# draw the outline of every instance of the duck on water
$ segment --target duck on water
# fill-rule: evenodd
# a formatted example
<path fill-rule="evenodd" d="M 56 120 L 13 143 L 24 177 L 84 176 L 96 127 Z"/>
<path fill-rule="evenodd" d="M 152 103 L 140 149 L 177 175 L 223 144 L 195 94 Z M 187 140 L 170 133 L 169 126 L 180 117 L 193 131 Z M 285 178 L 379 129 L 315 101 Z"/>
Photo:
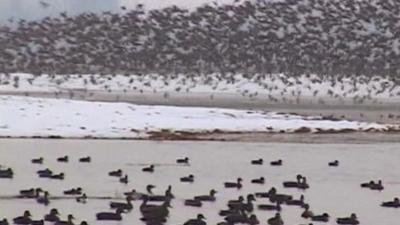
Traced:
<path fill-rule="evenodd" d="M 10 178 L 12 179 L 14 175 L 14 173 L 12 169 L 10 168 L 6 168 L 8 169 L 0 169 L 0 178 Z"/>
<path fill-rule="evenodd" d="M 299 175 L 296 176 L 296 181 L 287 181 L 283 182 L 283 186 L 286 188 L 293 188 L 304 189 L 308 189 L 309 187 L 309 185 L 307 183 L 306 177 L 303 176 L 299 174 Z"/>
<path fill-rule="evenodd" d="M 122 219 L 122 214 L 123 210 L 119 208 L 115 211 L 117 212 L 101 212 L 96 214 L 96 219 L 99 220 L 104 220 L 117 221 L 121 221 Z"/>
<path fill-rule="evenodd" d="M 258 184 L 264 184 L 265 182 L 265 178 L 264 177 L 260 177 L 260 178 L 253 179 L 252 178 L 251 183 Z"/>
<path fill-rule="evenodd" d="M 132 198 L 128 196 L 127 198 L 126 196 L 126 202 L 110 202 L 110 204 L 109 204 L 111 209 L 117 209 L 128 210 L 132 210 L 133 208 L 133 206 L 131 202 L 132 200 Z"/>
<path fill-rule="evenodd" d="M 184 157 L 186 158 L 178 159 L 177 158 L 176 163 L 179 164 L 189 164 L 189 158 L 188 157 Z"/>
<path fill-rule="evenodd" d="M 283 225 L 284 223 L 281 217 L 280 213 L 276 213 L 274 217 L 268 219 L 267 221 L 268 225 Z"/>
<path fill-rule="evenodd" d="M 225 188 L 235 188 L 239 189 L 243 187 L 242 186 L 241 182 L 243 181 L 242 178 L 238 177 L 240 178 L 237 178 L 237 182 L 225 182 L 224 184 Z"/>
<path fill-rule="evenodd" d="M 165 195 L 151 195 L 147 196 L 147 200 L 150 201 L 165 201 L 169 200 L 168 201 L 174 198 L 174 195 L 172 193 L 172 187 L 173 186 L 169 185 L 165 192 Z"/>
<path fill-rule="evenodd" d="M 25 210 L 23 216 L 20 216 L 13 219 L 14 224 L 30 224 L 32 222 L 31 215 L 30 211 L 29 210 Z"/>
<path fill-rule="evenodd" d="M 52 208 L 49 213 L 50 214 L 46 214 L 44 217 L 44 220 L 50 222 L 56 222 L 60 220 L 59 215 L 59 213 L 57 209 L 56 208 Z"/>
<path fill-rule="evenodd" d="M 355 213 L 352 213 L 350 217 L 338 218 L 337 218 L 336 222 L 338 223 L 336 224 L 349 225 L 358 225 L 359 223 L 358 219 Z"/>
<path fill-rule="evenodd" d="M 248 194 L 246 199 L 247 201 L 246 203 L 240 202 L 229 202 L 228 205 L 229 209 L 240 210 L 246 211 L 248 212 L 252 212 L 254 208 L 253 203 L 251 202 L 256 201 L 256 200 L 253 194 Z"/>
<path fill-rule="evenodd" d="M 42 158 L 44 157 L 40 157 L 38 158 L 33 159 L 32 158 L 31 163 L 36 164 L 43 164 L 44 159 Z"/>
<path fill-rule="evenodd" d="M 171 207 L 170 202 L 170 200 L 164 201 L 162 205 L 151 205 L 147 204 L 148 200 L 148 198 L 146 197 L 144 197 L 141 205 L 140 206 L 140 212 L 141 212 L 143 216 L 152 216 L 156 215 L 159 217 L 165 217 L 169 215 L 169 211 L 168 208 Z"/>
<path fill-rule="evenodd" d="M 262 158 L 258 158 L 260 159 L 252 160 L 251 163 L 253 165 L 262 165 L 263 163 L 263 159 Z"/>
<path fill-rule="evenodd" d="M 384 189 L 384 187 L 381 180 L 377 180 L 379 181 L 376 183 L 375 182 L 371 180 L 370 182 L 366 183 L 362 183 L 360 186 L 363 188 L 368 188 L 372 190 L 380 190 L 380 191 Z"/>
<path fill-rule="evenodd" d="M 206 222 L 204 220 L 206 219 L 203 214 L 198 214 L 196 219 L 190 219 L 183 224 L 186 225 L 206 225 Z"/>
<path fill-rule="evenodd" d="M 40 188 L 29 188 L 31 189 L 24 190 L 20 190 L 19 195 L 18 197 L 21 198 L 35 198 L 39 197 L 40 193 L 44 191 Z"/>
<path fill-rule="evenodd" d="M 215 195 L 217 192 L 216 190 L 212 189 L 211 188 L 209 195 L 203 195 L 195 196 L 194 198 L 195 200 L 204 201 L 215 201 L 216 199 Z"/>
<path fill-rule="evenodd" d="M 395 197 L 397 198 L 392 199 L 394 200 L 392 201 L 383 202 L 381 205 L 383 207 L 398 208 L 400 208 L 400 202 L 399 198 Z"/>
<path fill-rule="evenodd" d="M 50 202 L 49 197 L 49 193 L 48 191 L 44 191 L 44 192 L 43 196 L 38 196 L 36 199 L 37 203 L 42 204 L 47 206 Z"/>
<path fill-rule="evenodd" d="M 181 177 L 180 180 L 182 182 L 186 182 L 193 183 L 194 181 L 194 176 L 195 175 L 191 174 L 185 177 Z"/>
<path fill-rule="evenodd" d="M 54 223 L 54 225 L 72 225 L 74 224 L 73 221 L 75 219 L 73 215 L 71 214 L 69 214 L 67 218 L 67 221 L 62 221 L 60 220 Z"/>

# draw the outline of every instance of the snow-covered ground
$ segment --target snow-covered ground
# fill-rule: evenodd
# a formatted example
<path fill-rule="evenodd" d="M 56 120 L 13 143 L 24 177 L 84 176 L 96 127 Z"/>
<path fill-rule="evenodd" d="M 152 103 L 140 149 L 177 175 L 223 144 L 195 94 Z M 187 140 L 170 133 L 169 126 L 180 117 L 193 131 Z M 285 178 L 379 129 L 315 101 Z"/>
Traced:
<path fill-rule="evenodd" d="M 58 99 L 49 99 L 9 96 L 0 96 L 0 136 L 21 137 L 43 137 L 56 136 L 74 138 L 90 137 L 95 138 L 147 138 L 157 132 L 161 133 L 167 131 L 171 133 L 178 132 L 200 133 L 205 132 L 282 132 L 327 132 L 348 130 L 363 131 L 377 131 L 400 130 L 400 125 L 395 125 L 348 121 L 334 121 L 316 117 L 309 117 L 271 112 L 211 108 L 189 107 L 154 106 L 138 105 L 123 103 L 112 103 L 92 102 Z"/>
<path fill-rule="evenodd" d="M 354 78 L 345 78 L 341 79 L 329 77 L 322 78 L 315 75 L 291 77 L 282 74 L 262 75 L 256 75 L 249 78 L 241 74 L 223 77 L 219 74 L 196 76 L 181 75 L 171 76 L 155 74 L 143 75 L 45 75 L 35 76 L 31 74 L 19 74 L 0 74 L 0 92 L 55 92 L 80 90 L 87 91 L 98 91 L 128 93 L 162 93 L 166 98 L 170 94 L 183 93 L 206 93 L 210 95 L 227 94 L 234 94 L 250 98 L 265 99 L 272 102 L 298 103 L 305 99 L 313 99 L 318 103 L 323 104 L 330 101 L 357 103 L 400 102 L 400 86 L 388 78 L 382 77 L 374 77 L 370 78 L 362 76 Z"/>

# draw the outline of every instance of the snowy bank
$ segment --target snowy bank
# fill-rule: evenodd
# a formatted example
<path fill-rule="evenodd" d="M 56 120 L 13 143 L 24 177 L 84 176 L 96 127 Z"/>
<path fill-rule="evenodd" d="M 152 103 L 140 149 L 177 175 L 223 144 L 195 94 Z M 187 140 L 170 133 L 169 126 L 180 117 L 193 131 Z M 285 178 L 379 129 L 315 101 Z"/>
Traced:
<path fill-rule="evenodd" d="M 46 99 L 26 97 L 0 96 L 0 137 L 53 137 L 76 138 L 145 138 L 168 139 L 172 137 L 178 139 L 196 134 L 218 132 L 259 132 L 278 133 L 315 132 L 319 133 L 330 132 L 340 132 L 357 131 L 361 132 L 372 131 L 395 131 L 400 130 L 399 125 L 382 124 L 350 121 L 341 120 L 337 121 L 330 120 L 319 117 L 308 117 L 270 112 L 213 108 L 154 106 L 138 105 L 123 103 L 108 103 L 77 101 L 57 99 Z"/>

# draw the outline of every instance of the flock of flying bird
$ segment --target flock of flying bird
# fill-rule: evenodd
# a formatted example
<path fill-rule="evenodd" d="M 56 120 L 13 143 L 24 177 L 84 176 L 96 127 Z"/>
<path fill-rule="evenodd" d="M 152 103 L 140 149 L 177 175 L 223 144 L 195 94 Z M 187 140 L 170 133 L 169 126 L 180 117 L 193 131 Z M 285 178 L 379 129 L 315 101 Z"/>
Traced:
<path fill-rule="evenodd" d="M 305 196 L 301 195 L 299 199 L 295 199 L 291 195 L 280 193 L 273 186 L 268 192 L 262 192 L 248 193 L 246 197 L 240 196 L 236 199 L 230 200 L 226 203 L 227 209 L 220 210 L 219 215 L 223 217 L 224 221 L 216 224 L 221 225 L 246 224 L 250 225 L 265 224 L 264 222 L 259 220 L 254 212 L 255 210 L 276 212 L 274 216 L 266 220 L 267 225 L 283 225 L 284 221 L 280 214 L 283 205 L 304 208 L 301 217 L 316 222 L 329 222 L 331 218 L 328 213 L 313 213 L 310 209 L 310 205 L 305 202 Z M 119 221 L 123 219 L 123 214 L 131 212 L 134 208 L 131 201 L 142 201 L 139 208 L 142 217 L 139 219 L 148 225 L 160 225 L 166 223 L 169 215 L 171 203 L 175 197 L 172 191 L 172 186 L 169 185 L 164 195 L 157 195 L 152 192 L 156 185 L 148 184 L 145 192 L 139 192 L 134 189 L 124 193 L 125 202 L 113 201 L 109 202 L 109 206 L 113 211 L 100 212 L 95 215 L 97 220 L 106 221 Z M 34 199 L 38 204 L 47 205 L 51 205 L 52 200 L 69 199 L 74 199 L 79 203 L 85 203 L 92 198 L 113 199 L 109 197 L 91 197 L 87 195 L 81 187 L 78 187 L 62 191 L 64 196 L 51 196 L 49 192 L 39 188 L 32 188 L 24 190 L 20 190 L 19 194 L 9 198 L 24 199 Z M 12 224 L 23 224 L 42 225 L 46 222 L 50 222 L 56 225 L 74 225 L 74 215 L 69 214 L 66 221 L 61 220 L 57 209 L 53 208 L 42 219 L 36 220 L 32 219 L 30 211 L 26 210 L 23 215 L 12 219 Z M 193 196 L 193 198 L 184 200 L 184 205 L 188 207 L 202 207 L 204 202 L 213 202 L 217 201 L 218 191 L 211 189 L 209 194 Z M 283 182 L 283 188 L 294 188 L 304 190 L 310 188 L 306 177 L 299 174 L 294 181 L 287 181 Z M 38 178 L 56 179 L 63 180 L 65 175 L 62 173 L 57 174 L 48 168 L 37 170 Z M 348 217 L 336 218 L 336 224 L 355 225 L 360 223 L 355 213 L 353 213 Z M 120 169 L 109 171 L 108 176 L 115 177 L 122 183 L 129 184 L 129 177 Z M 371 181 L 359 185 L 363 188 L 374 190 L 382 191 L 384 187 L 381 180 L 377 182 Z M 190 219 L 183 224 L 185 225 L 206 225 L 206 217 L 202 214 L 198 214 L 196 218 Z M 243 179 L 239 177 L 235 182 L 225 182 L 223 186 L 227 189 L 241 189 L 243 186 Z M 8 178 L 12 179 L 14 175 L 12 168 L 1 167 L 0 172 L 0 178 Z M 399 198 L 394 198 L 393 201 L 389 201 L 381 203 L 381 207 L 400 208 L 400 203 Z M 192 173 L 188 175 L 180 178 L 180 182 L 184 182 L 191 183 L 195 182 L 195 177 Z M 153 164 L 142 168 L 143 173 L 154 173 L 156 168 Z M 181 164 L 190 166 L 190 159 L 186 157 L 175 160 L 177 164 Z M 251 165 L 258 166 L 264 164 L 264 160 L 261 158 L 250 161 Z M 254 184 L 265 184 L 264 176 L 250 180 Z M 254 205 L 253 202 L 257 199 L 268 199 L 271 203 Z M 270 166 L 278 167 L 283 165 L 283 160 L 270 161 Z M 69 163 L 69 156 L 58 157 L 57 161 L 61 163 Z M 44 164 L 44 159 L 41 157 L 30 160 L 34 164 Z M 91 157 L 87 156 L 79 159 L 79 163 L 91 163 Z M 339 167 L 339 161 L 335 160 L 328 163 L 328 167 Z M 4 218 L 0 223 L 0 225 L 9 225 L 8 219 Z M 87 221 L 82 221 L 80 225 L 87 225 Z M 159 204 L 151 204 L 148 202 L 159 202 Z"/>
<path fill-rule="evenodd" d="M 185 73 L 206 74 L 211 72 L 278 73 L 349 75 L 359 74 L 370 75 L 395 75 L 399 70 L 400 61 L 398 16 L 400 12 L 400 5 L 398 1 L 377 0 L 363 1 L 317 0 L 300 1 L 294 0 L 273 1 L 265 0 L 253 1 L 237 0 L 231 4 L 221 5 L 214 3 L 208 4 L 189 10 L 173 6 L 161 9 L 147 10 L 142 4 L 131 10 L 121 6 L 121 12 L 85 13 L 78 15 L 70 15 L 63 13 L 53 18 L 47 17 L 37 21 L 16 20 L 13 25 L 0 27 L 0 71 L 9 72 L 56 73 L 60 74 L 89 73 L 144 73 L 157 72 L 161 74 L 178 72 Z"/>

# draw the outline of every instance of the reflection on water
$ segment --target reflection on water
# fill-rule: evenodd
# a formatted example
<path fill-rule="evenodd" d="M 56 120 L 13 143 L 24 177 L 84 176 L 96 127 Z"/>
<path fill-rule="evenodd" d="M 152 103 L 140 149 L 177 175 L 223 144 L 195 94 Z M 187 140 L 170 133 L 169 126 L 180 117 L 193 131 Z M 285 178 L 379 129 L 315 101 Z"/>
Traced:
<path fill-rule="evenodd" d="M 67 11 L 70 15 L 86 12 L 92 12 L 111 11 L 118 12 L 121 6 L 124 6 L 128 8 L 135 8 L 136 5 L 140 3 L 145 5 L 147 9 L 159 8 L 169 6 L 173 4 L 183 7 L 189 8 L 197 6 L 207 2 L 212 2 L 212 0 L 193 0 L 189 1 L 185 0 L 0 0 L 0 24 L 4 23 L 8 23 L 8 19 L 12 19 L 16 20 L 21 19 L 27 19 L 27 20 L 43 18 L 45 16 L 57 16 L 60 12 Z M 230 2 L 233 0 L 217 0 L 213 2 L 224 3 Z"/>
<path fill-rule="evenodd" d="M 173 208 L 167 224 L 181 224 L 187 219 L 193 217 L 199 212 L 206 215 L 208 224 L 213 224 L 224 219 L 216 214 L 225 207 L 227 200 L 256 191 L 265 191 L 274 186 L 281 192 L 292 194 L 297 199 L 302 193 L 315 213 L 327 212 L 333 217 L 347 216 L 354 211 L 358 215 L 362 224 L 397 224 L 399 210 L 385 209 L 378 206 L 381 202 L 400 195 L 400 143 L 376 144 L 301 144 L 265 143 L 196 142 L 109 141 L 95 140 L 13 140 L 2 139 L 0 143 L 0 164 L 14 168 L 16 177 L 12 180 L 0 180 L 1 195 L 7 196 L 16 194 L 17 190 L 39 186 L 49 190 L 53 196 L 60 196 L 63 190 L 79 186 L 83 188 L 89 196 L 103 196 L 122 197 L 122 193 L 133 188 L 144 192 L 146 184 L 156 184 L 155 192 L 162 194 L 170 183 L 173 187 L 173 192 L 177 198 L 172 202 Z M 63 217 L 72 212 L 78 220 L 86 220 L 91 224 L 95 224 L 94 217 L 96 212 L 108 210 L 108 200 L 89 200 L 87 204 L 79 204 L 72 200 L 54 200 L 48 207 L 37 205 L 33 200 L 0 200 L 0 210 L 3 216 L 11 218 L 21 214 L 25 208 L 31 210 L 35 218 L 40 218 L 52 208 L 57 206 Z M 208 203 L 198 209 L 183 206 L 183 200 L 198 194 L 207 194 L 212 187 L 218 191 L 216 203 Z M 282 189 L 282 180 L 293 180 L 299 172 L 308 178 L 311 188 L 305 191 Z M 299 218 L 302 210 L 296 207 L 283 206 L 282 214 L 286 224 L 307 224 L 306 220 Z M 66 172 L 66 178 L 63 182 L 37 178 L 36 171 L 48 167 L 57 172 Z M 359 184 L 372 179 L 382 179 L 386 189 L 381 192 L 360 189 Z M 140 224 L 139 202 L 135 202 L 133 212 L 125 215 L 122 223 L 106 223 L 109 224 Z M 120 183 L 114 178 L 107 176 L 107 172 L 120 168 L 130 176 L 130 183 L 126 185 Z M 250 165 L 250 160 L 261 157 L 267 162 L 281 158 L 284 162 L 283 167 L 258 166 Z M 223 182 L 235 180 L 239 176 L 244 179 L 244 187 L 240 191 L 223 189 Z M 174 166 L 175 159 L 186 155 L 191 158 L 191 166 Z M 144 174 L 141 170 L 143 164 L 158 163 L 154 174 Z M 196 178 L 193 184 L 180 183 L 178 178 L 193 173 Z M 273 212 L 262 212 L 254 211 L 264 225 Z M 250 184 L 248 180 L 262 176 L 266 178 L 266 185 Z M 30 164 L 30 159 L 40 156 L 46 158 L 43 166 Z M 78 157 L 92 155 L 92 163 L 84 164 L 78 162 Z M 56 163 L 56 157 L 70 155 L 70 163 Z M 327 167 L 327 163 L 335 159 L 340 160 L 340 166 L 336 168 Z M 256 204 L 266 203 L 266 199 L 258 199 Z"/>

